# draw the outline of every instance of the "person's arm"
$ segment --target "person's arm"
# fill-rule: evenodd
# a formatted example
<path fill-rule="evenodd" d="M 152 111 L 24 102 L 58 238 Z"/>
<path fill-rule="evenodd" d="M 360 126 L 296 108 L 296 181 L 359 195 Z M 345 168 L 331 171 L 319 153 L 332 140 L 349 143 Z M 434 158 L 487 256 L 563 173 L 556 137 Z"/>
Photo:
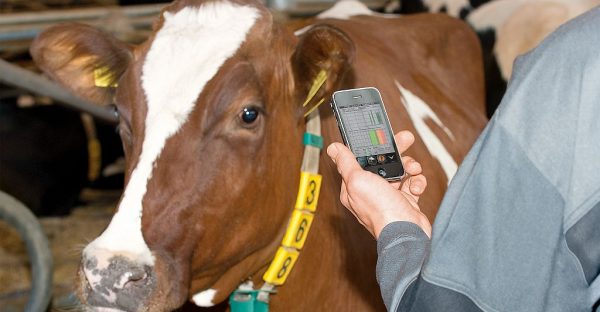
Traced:
<path fill-rule="evenodd" d="M 430 239 L 422 229 L 414 223 L 403 221 L 397 221 L 386 225 L 380 234 L 377 244 L 378 261 L 377 262 L 376 275 L 380 288 L 383 299 L 388 311 L 399 311 L 399 306 L 402 299 L 406 296 L 410 296 L 410 292 L 416 291 L 416 287 L 408 287 L 415 283 L 418 278 L 425 259 L 428 255 L 430 250 Z M 405 302 L 409 300 L 405 298 Z"/>
<path fill-rule="evenodd" d="M 426 188 L 426 178 L 421 174 L 422 169 L 419 163 L 406 155 L 402 159 L 406 173 L 410 175 L 401 182 L 390 183 L 377 175 L 362 169 L 349 149 L 340 143 L 332 143 L 326 151 L 335 163 L 342 178 L 340 197 L 341 202 L 378 241 L 378 247 L 377 278 L 386 307 L 390 311 L 396 311 L 402 298 L 412 282 L 416 280 L 429 251 L 431 230 L 431 225 L 426 217 L 420 210 L 418 204 L 419 197 Z M 396 143 L 401 153 L 408 149 L 414 141 L 414 137 L 409 131 L 402 131 L 395 136 Z"/>

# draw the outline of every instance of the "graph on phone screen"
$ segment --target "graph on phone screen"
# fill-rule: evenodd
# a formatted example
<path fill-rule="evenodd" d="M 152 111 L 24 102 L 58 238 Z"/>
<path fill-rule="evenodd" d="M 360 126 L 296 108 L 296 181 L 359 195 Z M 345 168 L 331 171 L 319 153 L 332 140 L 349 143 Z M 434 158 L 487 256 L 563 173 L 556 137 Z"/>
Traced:
<path fill-rule="evenodd" d="M 394 153 L 391 135 L 387 128 L 384 112 L 380 105 L 376 103 L 368 104 L 354 105 L 341 108 L 340 113 L 343 117 L 343 122 L 347 133 L 349 144 L 352 150 L 357 157 Z"/>

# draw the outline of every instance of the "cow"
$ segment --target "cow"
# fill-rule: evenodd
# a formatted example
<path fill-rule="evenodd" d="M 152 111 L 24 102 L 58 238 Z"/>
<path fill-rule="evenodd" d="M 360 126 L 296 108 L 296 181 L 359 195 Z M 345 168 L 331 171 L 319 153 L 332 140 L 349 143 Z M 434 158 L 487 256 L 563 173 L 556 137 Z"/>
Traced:
<path fill-rule="evenodd" d="M 119 129 L 126 156 L 125 189 L 112 220 L 104 232 L 84 248 L 78 278 L 78 297 L 88 307 L 130 311 L 164 311 L 178 308 L 188 300 L 203 308 L 222 303 L 239 285 L 261 287 L 263 275 L 279 247 L 295 205 L 304 150 L 305 114 L 314 108 L 320 117 L 323 144 L 342 140 L 330 107 L 326 104 L 335 90 L 372 85 L 380 90 L 394 129 L 409 129 L 419 137 L 409 153 L 423 164 L 429 187 L 421 199 L 422 210 L 432 221 L 445 191 L 461 160 L 485 125 L 483 73 L 477 37 L 464 22 L 442 15 L 417 15 L 399 18 L 374 14 L 358 2 L 344 0 L 306 25 L 287 26 L 274 20 L 269 10 L 256 0 L 180 0 L 168 6 L 162 12 L 148 41 L 132 47 L 101 31 L 79 24 L 57 25 L 42 32 L 31 45 L 31 54 L 44 72 L 80 96 L 100 104 L 115 103 L 120 115 Z M 309 236 L 287 281 L 269 298 L 272 311 L 332 310 L 379 311 L 384 309 L 375 278 L 376 242 L 339 203 L 340 176 L 323 152 L 319 164 L 322 187 Z"/>
<path fill-rule="evenodd" d="M 39 216 L 58 215 L 67 214 L 72 206 L 76 204 L 79 193 L 87 181 L 88 165 L 87 141 L 79 114 L 62 107 L 44 106 L 39 106 L 27 108 L 20 108 L 17 104 L 16 98 L 0 101 L 0 189 L 10 194 L 21 201 L 34 213 Z M 52 145 L 52 149 L 47 148 Z"/>
<path fill-rule="evenodd" d="M 411 14 L 427 12 L 434 13 L 445 13 L 453 17 L 471 21 L 470 16 L 481 10 L 488 5 L 498 1 L 490 0 L 390 0 L 383 9 L 384 12 L 400 14 Z M 492 116 L 500 102 L 506 89 L 507 79 L 502 77 L 496 56 L 494 53 L 494 48 L 496 41 L 496 27 L 488 27 L 482 28 L 477 25 L 472 25 L 479 37 L 483 52 L 486 95 L 486 110 L 488 118 Z M 491 12 L 497 15 L 502 15 L 502 12 Z M 505 0 L 509 2 L 515 2 L 519 0 Z M 490 14 L 488 18 L 494 15 Z"/>
<path fill-rule="evenodd" d="M 403 1 L 399 0 L 390 0 L 382 10 L 389 13 L 404 14 L 411 14 L 427 12 L 434 13 L 445 13 L 453 17 L 469 21 L 472 14 L 477 15 L 477 12 L 497 1 L 491 0 L 407 0 Z M 471 24 L 478 36 L 482 47 L 484 67 L 486 96 L 486 110 L 488 118 L 492 116 L 500 102 L 506 89 L 507 79 L 502 77 L 496 56 L 494 53 L 494 48 L 496 41 L 496 27 L 490 27 L 481 28 L 476 25 Z M 491 13 L 502 15 L 501 13 L 492 11 Z M 505 0 L 509 2 L 517 1 L 519 0 Z"/>
<path fill-rule="evenodd" d="M 599 0 L 496 0 L 482 6 L 466 19 L 478 33 L 492 32 L 496 40 L 493 50 L 502 78 L 507 82 L 511 76 L 513 63 L 517 56 L 527 52 L 535 47 L 549 34 L 562 24 L 568 21 L 600 4 Z"/>
<path fill-rule="evenodd" d="M 469 13 L 466 20 L 473 28 L 479 36 L 484 52 L 484 65 L 486 73 L 486 79 L 488 110 L 488 116 L 492 114 L 500 103 L 506 89 L 507 83 L 511 76 L 513 63 L 518 56 L 527 52 L 535 47 L 549 34 L 562 24 L 600 4 L 599 0 L 495 0 L 484 4 Z"/>
<path fill-rule="evenodd" d="M 600 4 L 599 0 L 418 0 L 398 1 L 394 0 L 387 4 L 383 11 L 404 14 L 410 14 L 422 12 L 444 12 L 454 17 L 463 19 L 469 23 L 478 35 L 482 46 L 484 58 L 484 68 L 486 83 L 486 101 L 488 117 L 491 117 L 500 103 L 511 75 L 513 63 L 517 56 L 527 52 L 536 46 L 549 34 L 562 24 Z"/>
<path fill-rule="evenodd" d="M 114 125 L 97 122 L 87 115 L 66 108 L 60 105 L 38 105 L 26 106 L 21 104 L 35 101 L 28 94 L 0 99 L 0 189 L 20 200 L 37 216 L 62 216 L 68 214 L 75 205 L 80 204 L 80 192 L 85 187 L 112 189 L 122 188 L 122 174 L 105 174 L 115 160 L 122 156 L 119 139 L 115 134 Z"/>
<path fill-rule="evenodd" d="M 392 13 L 409 14 L 425 12 L 438 13 L 446 13 L 451 16 L 458 18 L 464 19 L 474 10 L 488 2 L 493 1 L 494 0 L 403 0 L 392 0 L 387 2 L 383 10 L 388 13 Z"/>

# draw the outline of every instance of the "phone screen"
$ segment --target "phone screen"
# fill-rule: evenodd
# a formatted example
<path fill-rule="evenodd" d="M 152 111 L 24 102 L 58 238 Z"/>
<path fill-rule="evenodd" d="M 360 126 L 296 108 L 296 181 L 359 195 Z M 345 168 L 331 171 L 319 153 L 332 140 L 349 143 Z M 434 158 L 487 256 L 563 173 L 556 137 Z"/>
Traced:
<path fill-rule="evenodd" d="M 373 88 L 350 90 L 338 92 L 334 95 L 334 100 L 337 111 L 338 122 L 342 123 L 341 128 L 346 143 L 355 155 L 358 162 L 364 169 L 377 173 L 383 176 L 402 176 L 404 173 L 396 147 L 392 131 L 379 92 Z"/>

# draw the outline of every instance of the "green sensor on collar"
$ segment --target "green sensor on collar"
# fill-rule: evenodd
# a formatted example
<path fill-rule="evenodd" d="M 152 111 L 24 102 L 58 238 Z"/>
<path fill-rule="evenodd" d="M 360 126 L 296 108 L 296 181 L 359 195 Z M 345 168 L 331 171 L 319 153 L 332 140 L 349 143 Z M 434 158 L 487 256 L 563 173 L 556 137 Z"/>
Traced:
<path fill-rule="evenodd" d="M 303 144 L 313 146 L 318 148 L 321 149 L 323 148 L 323 137 L 311 133 L 305 132 L 303 138 Z"/>
<path fill-rule="evenodd" d="M 265 302 L 256 299 L 260 290 L 250 290 L 246 291 L 236 290 L 230 295 L 229 299 L 230 311 L 233 312 L 269 312 L 269 303 Z"/>

